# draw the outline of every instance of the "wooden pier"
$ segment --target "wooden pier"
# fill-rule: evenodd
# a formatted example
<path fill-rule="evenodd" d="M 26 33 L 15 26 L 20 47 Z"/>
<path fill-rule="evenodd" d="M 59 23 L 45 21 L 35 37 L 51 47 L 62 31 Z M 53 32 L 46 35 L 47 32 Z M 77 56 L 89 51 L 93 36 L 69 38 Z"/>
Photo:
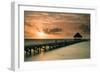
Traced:
<path fill-rule="evenodd" d="M 32 55 L 30 54 L 36 55 L 42 52 L 46 52 L 51 50 L 58 49 L 62 47 L 63 47 L 77 43 L 84 41 L 87 41 L 87 39 L 73 40 L 75 39 L 41 39 L 43 40 L 39 39 L 38 40 L 36 39 L 25 39 L 24 42 L 25 46 L 24 47 L 24 51 L 26 55 Z"/>

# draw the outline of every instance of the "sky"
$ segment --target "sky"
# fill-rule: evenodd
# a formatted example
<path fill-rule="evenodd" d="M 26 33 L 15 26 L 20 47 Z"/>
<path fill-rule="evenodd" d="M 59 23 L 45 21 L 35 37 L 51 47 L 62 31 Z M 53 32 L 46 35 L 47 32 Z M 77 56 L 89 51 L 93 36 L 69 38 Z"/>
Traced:
<path fill-rule="evenodd" d="M 73 37 L 78 31 L 83 37 L 84 38 L 89 38 L 90 36 L 90 14 L 78 13 L 69 13 L 65 12 L 67 13 L 53 12 L 47 12 L 31 11 L 24 11 L 24 35 L 25 39 L 62 39 L 73 38 Z"/>

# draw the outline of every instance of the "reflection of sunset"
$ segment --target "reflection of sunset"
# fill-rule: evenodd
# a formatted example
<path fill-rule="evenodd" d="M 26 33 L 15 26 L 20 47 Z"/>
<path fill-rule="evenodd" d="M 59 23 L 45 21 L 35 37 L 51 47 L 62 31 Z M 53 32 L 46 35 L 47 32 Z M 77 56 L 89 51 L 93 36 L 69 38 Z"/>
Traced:
<path fill-rule="evenodd" d="M 24 34 L 25 38 L 30 39 L 30 38 L 33 39 L 35 38 L 40 39 L 45 39 L 43 38 L 47 39 L 58 38 L 56 39 L 61 38 L 59 39 L 64 38 L 73 38 L 73 35 L 78 32 L 82 34 L 84 36 L 82 37 L 89 38 L 90 34 L 90 16 L 89 14 L 85 14 L 69 13 L 65 13 L 49 12 L 41 12 L 29 11 L 25 11 L 24 14 L 24 22 L 25 20 L 24 25 Z"/>

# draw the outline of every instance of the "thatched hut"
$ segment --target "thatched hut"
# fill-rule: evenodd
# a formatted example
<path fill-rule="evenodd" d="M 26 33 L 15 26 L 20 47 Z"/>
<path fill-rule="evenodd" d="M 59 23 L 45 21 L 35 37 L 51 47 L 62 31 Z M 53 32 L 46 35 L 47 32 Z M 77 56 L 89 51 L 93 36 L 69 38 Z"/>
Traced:
<path fill-rule="evenodd" d="M 74 36 L 74 39 L 81 40 L 82 39 L 82 35 L 80 33 L 76 33 Z"/>

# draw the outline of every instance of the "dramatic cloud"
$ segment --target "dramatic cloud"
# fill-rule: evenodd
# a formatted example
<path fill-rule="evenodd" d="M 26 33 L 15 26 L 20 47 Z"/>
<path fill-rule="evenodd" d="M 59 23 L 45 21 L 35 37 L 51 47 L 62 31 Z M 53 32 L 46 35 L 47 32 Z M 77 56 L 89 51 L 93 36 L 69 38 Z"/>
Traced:
<path fill-rule="evenodd" d="M 43 30 L 46 34 L 58 34 L 62 32 L 62 29 L 60 28 L 55 28 L 51 29 L 47 28 Z"/>
<path fill-rule="evenodd" d="M 47 38 L 73 38 L 73 35 L 78 32 L 85 38 L 89 38 L 90 34 L 90 14 L 86 14 L 72 13 L 65 13 L 49 12 L 43 12 L 29 11 L 25 11 L 24 14 L 24 19 L 25 23 L 24 21 L 25 28 L 24 30 L 25 34 L 25 38 L 38 38 L 42 37 Z M 42 35 L 39 35 L 40 34 Z"/>

